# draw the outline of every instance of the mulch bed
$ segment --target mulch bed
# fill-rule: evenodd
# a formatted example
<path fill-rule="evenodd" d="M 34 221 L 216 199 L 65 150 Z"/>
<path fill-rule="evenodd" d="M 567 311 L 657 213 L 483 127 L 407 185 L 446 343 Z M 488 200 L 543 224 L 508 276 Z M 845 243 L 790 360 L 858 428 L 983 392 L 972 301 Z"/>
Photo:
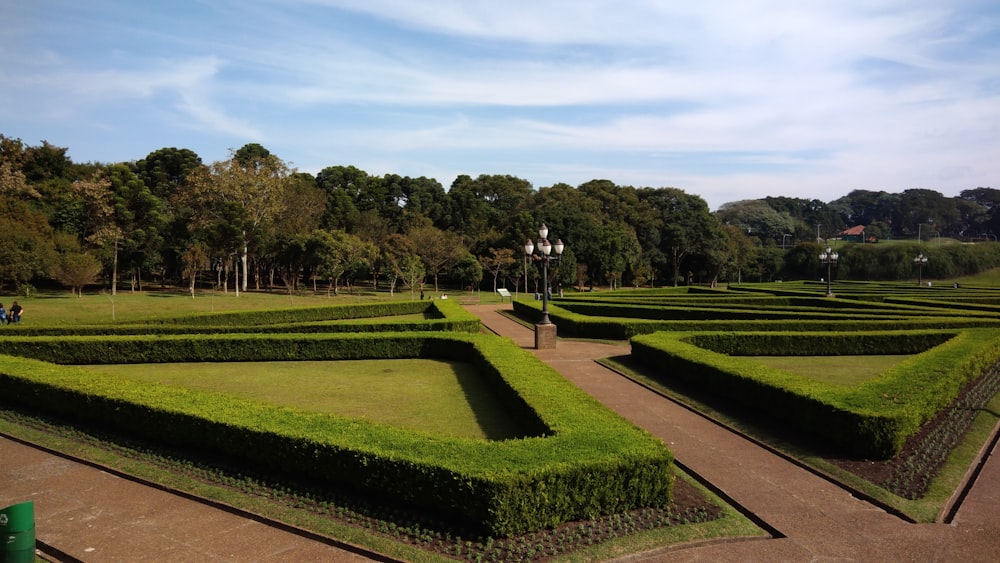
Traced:
<path fill-rule="evenodd" d="M 970 383 L 951 404 L 922 426 L 917 433 L 910 437 L 896 456 L 888 460 L 855 460 L 832 458 L 828 460 L 836 465 L 903 498 L 917 499 L 922 497 L 952 451 L 962 440 L 979 413 L 1000 390 L 1000 366 L 993 366 L 980 377 Z"/>

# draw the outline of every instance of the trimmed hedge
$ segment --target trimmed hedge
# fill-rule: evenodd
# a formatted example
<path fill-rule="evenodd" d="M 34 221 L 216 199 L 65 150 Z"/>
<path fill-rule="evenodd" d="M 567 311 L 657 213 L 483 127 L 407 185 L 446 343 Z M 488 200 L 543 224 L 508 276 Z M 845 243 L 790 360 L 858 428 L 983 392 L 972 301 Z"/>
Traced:
<path fill-rule="evenodd" d="M 791 325 L 806 331 L 838 331 L 851 330 L 872 331 L 937 329 L 942 330 L 982 327 L 1000 327 L 1000 319 L 973 316 L 965 317 L 955 310 L 954 316 L 929 315 L 925 311 L 915 310 L 908 316 L 898 314 L 884 315 L 873 314 L 863 319 L 849 312 L 831 313 L 824 316 L 784 314 L 782 318 L 776 318 L 757 312 L 740 311 L 738 315 L 727 311 L 713 310 L 714 319 L 708 320 L 685 319 L 655 320 L 626 316 L 612 317 L 587 315 L 573 312 L 563 307 L 561 302 L 549 304 L 549 317 L 559 328 L 560 335 L 587 338 L 625 340 L 638 335 L 664 331 L 785 331 Z M 541 318 L 541 303 L 530 301 L 514 301 L 514 311 L 519 315 L 536 322 Z M 618 309 L 621 314 L 635 314 L 633 310 Z M 652 310 L 658 309 L 654 306 L 645 308 Z"/>
<path fill-rule="evenodd" d="M 445 300 L 429 301 L 399 301 L 288 309 L 266 313 L 248 312 L 209 313 L 122 324 L 39 328 L 24 326 L 18 327 L 18 334 L 25 336 L 88 335 L 187 334 L 248 333 L 258 334 L 439 331 L 479 332 L 480 320 L 456 303 Z M 422 314 L 428 318 L 422 321 L 392 320 L 394 316 Z"/>
<path fill-rule="evenodd" d="M 248 335 L 36 338 L 14 337 L 0 339 L 0 380 L 0 395 L 36 410 L 57 414 L 183 448 L 208 451 L 298 478 L 315 479 L 414 506 L 478 528 L 488 535 L 507 536 L 555 526 L 564 522 L 650 506 L 663 507 L 670 503 L 673 480 L 671 453 L 662 442 L 616 415 L 509 340 L 482 335 L 450 333 L 397 333 L 357 335 Z M 498 398 L 525 423 L 524 439 L 493 441 L 441 437 L 358 420 L 267 405 L 234 397 L 107 376 L 53 363 L 107 363 L 366 358 L 399 358 L 430 357 L 472 362 L 497 390 Z"/>
<path fill-rule="evenodd" d="M 995 330 L 971 329 L 943 333 L 935 331 L 820 333 L 793 332 L 777 333 L 696 333 L 664 332 L 632 338 L 632 357 L 667 380 L 677 380 L 752 411 L 780 427 L 793 428 L 810 439 L 836 448 L 848 455 L 863 458 L 889 459 L 898 453 L 907 438 L 953 401 L 965 386 L 1000 360 L 1000 340 Z M 827 355 L 833 350 L 838 354 L 918 354 L 858 387 L 850 388 L 828 384 L 740 359 L 737 355 Z"/>

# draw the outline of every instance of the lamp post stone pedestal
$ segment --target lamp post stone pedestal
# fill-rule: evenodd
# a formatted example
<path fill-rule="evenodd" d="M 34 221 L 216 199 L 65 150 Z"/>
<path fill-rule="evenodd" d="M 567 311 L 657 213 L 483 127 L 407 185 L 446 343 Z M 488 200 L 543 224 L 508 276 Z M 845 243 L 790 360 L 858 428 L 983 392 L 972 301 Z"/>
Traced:
<path fill-rule="evenodd" d="M 535 349 L 552 349 L 556 348 L 557 332 L 557 328 L 555 324 L 550 322 L 551 323 L 545 324 L 539 323 L 535 325 Z"/>

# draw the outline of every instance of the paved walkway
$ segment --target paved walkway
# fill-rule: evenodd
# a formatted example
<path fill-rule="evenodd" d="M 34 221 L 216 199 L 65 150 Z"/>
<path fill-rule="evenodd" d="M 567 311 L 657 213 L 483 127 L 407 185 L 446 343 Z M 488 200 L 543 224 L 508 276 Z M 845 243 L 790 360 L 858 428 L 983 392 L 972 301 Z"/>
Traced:
<path fill-rule="evenodd" d="M 754 539 L 695 546 L 681 546 L 636 557 L 629 560 L 745 562 L 750 561 L 833 561 L 994 562 L 1000 560 L 1000 459 L 993 453 L 951 524 L 911 524 L 855 497 L 842 489 L 788 461 L 595 363 L 594 359 L 628 353 L 628 347 L 560 339 L 555 350 L 534 350 L 537 356 L 607 406 L 667 442 L 679 462 L 699 474 L 784 537 L 773 539 Z M 499 313 L 496 306 L 467 306 L 492 332 L 509 337 L 524 348 L 534 348 L 533 331 Z"/>
<path fill-rule="evenodd" d="M 0 437 L 0 506 L 33 500 L 37 544 L 54 560 L 96 562 L 179 561 L 187 563 L 229 561 L 320 561 L 339 562 L 368 561 L 372 558 L 303 531 L 272 524 L 248 514 L 210 505 L 31 447 Z"/>
<path fill-rule="evenodd" d="M 628 347 L 562 340 L 555 350 L 534 351 L 539 357 L 601 402 L 667 442 L 679 462 L 702 476 L 779 533 L 777 539 L 754 539 L 674 547 L 628 558 L 633 561 L 794 561 L 844 561 L 983 562 L 1000 560 L 1000 460 L 991 456 L 952 524 L 908 524 L 803 469 L 596 364 L 592 359 L 627 353 Z M 64 553 L 64 561 L 351 561 L 379 559 L 377 555 L 351 549 L 297 530 L 272 525 L 248 515 L 205 504 L 0 437 L 0 506 L 33 499 L 38 540 Z M 534 346 L 533 332 L 496 311 L 502 306 L 477 305 L 468 307 L 488 328 L 528 349 Z"/>

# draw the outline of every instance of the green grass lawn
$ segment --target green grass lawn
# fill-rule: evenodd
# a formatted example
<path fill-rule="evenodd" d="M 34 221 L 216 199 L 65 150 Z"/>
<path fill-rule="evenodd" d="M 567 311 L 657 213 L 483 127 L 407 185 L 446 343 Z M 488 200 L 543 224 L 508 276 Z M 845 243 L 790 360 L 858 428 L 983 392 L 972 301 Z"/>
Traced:
<path fill-rule="evenodd" d="M 769 367 L 802 375 L 811 379 L 845 387 L 852 387 L 873 379 L 886 370 L 911 357 L 907 355 L 846 355 L 844 356 L 748 356 L 742 357 L 759 362 Z"/>
<path fill-rule="evenodd" d="M 955 281 L 964 286 L 976 286 L 992 288 L 1000 286 L 1000 269 L 993 269 L 988 271 L 970 276 L 959 278 Z"/>
<path fill-rule="evenodd" d="M 134 292 L 123 291 L 114 296 L 107 294 L 86 294 L 82 297 L 75 297 L 66 292 L 47 291 L 33 293 L 31 298 L 16 298 L 25 310 L 21 323 L 36 327 L 105 324 L 116 322 L 133 322 L 156 318 L 173 317 L 194 314 L 256 310 L 262 311 L 356 303 L 389 298 L 387 292 L 384 296 L 344 295 L 328 297 L 324 295 L 291 295 L 279 293 L 241 292 L 238 298 L 233 291 L 226 293 L 211 291 L 198 292 L 193 299 L 189 294 L 179 291 L 158 291 Z M 5 297 L 0 299 L 8 309 L 15 298 Z M 396 293 L 394 299 L 409 299 L 409 294 Z"/>
<path fill-rule="evenodd" d="M 397 291 L 391 296 L 387 291 L 332 294 L 307 292 L 291 295 L 282 291 L 266 292 L 241 292 L 237 298 L 235 292 L 197 291 L 194 297 L 182 290 L 157 290 L 139 292 L 119 291 L 115 297 L 107 293 L 86 293 L 81 297 L 73 296 L 67 291 L 37 291 L 27 298 L 0 294 L 0 301 L 9 311 L 12 301 L 18 301 L 24 309 L 22 321 L 26 326 L 41 327 L 87 325 L 142 321 L 150 319 L 217 312 L 256 311 L 274 311 L 291 308 L 320 307 L 379 301 L 408 301 L 420 298 L 412 296 L 409 291 Z M 499 302 L 499 297 L 489 292 L 476 293 L 484 304 Z M 457 299 L 467 294 L 464 292 L 449 292 L 450 296 Z"/>
<path fill-rule="evenodd" d="M 428 359 L 406 359 L 402 360 L 366 360 L 147 364 L 79 366 L 84 368 L 129 379 L 226 394 L 274 405 L 368 420 L 426 433 L 476 439 L 507 439 L 519 436 L 519 424 L 508 415 L 470 364 Z"/>

